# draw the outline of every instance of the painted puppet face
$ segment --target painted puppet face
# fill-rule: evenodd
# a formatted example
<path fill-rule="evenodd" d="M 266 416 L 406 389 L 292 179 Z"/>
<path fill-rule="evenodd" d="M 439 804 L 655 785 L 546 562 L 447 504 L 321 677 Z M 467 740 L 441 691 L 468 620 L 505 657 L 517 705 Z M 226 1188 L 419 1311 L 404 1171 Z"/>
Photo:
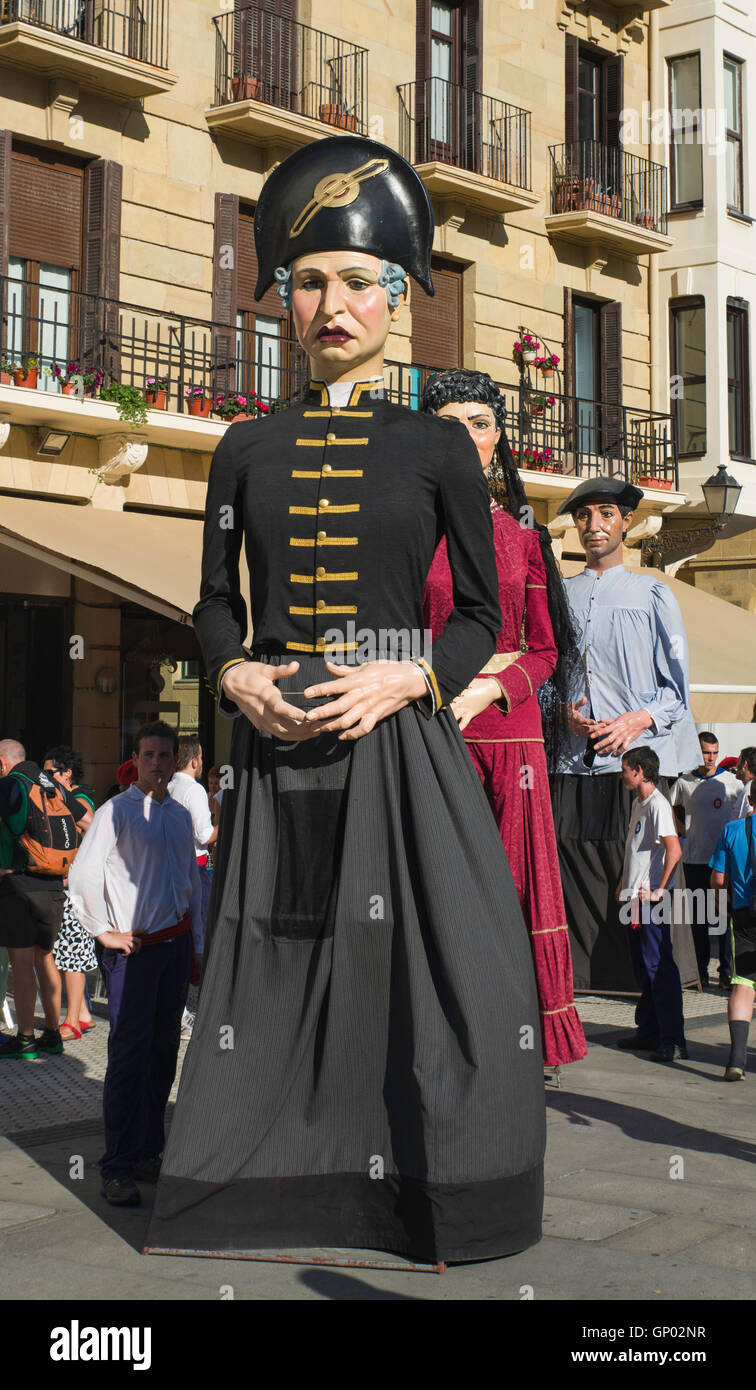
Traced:
<path fill-rule="evenodd" d="M 479 402 L 449 402 L 438 410 L 438 417 L 444 419 L 456 419 L 465 425 L 478 450 L 483 469 L 486 473 L 492 462 L 501 431 L 497 425 L 493 410 L 488 406 Z"/>
<path fill-rule="evenodd" d="M 588 559 L 596 559 L 605 558 L 615 553 L 621 547 L 624 536 L 632 523 L 632 512 L 623 517 L 618 506 L 614 503 L 603 502 L 583 504 L 573 515 L 579 539 Z"/>
<path fill-rule="evenodd" d="M 312 376 L 328 382 L 382 373 L 384 347 L 392 322 L 397 319 L 403 306 L 390 310 L 385 286 L 380 285 L 381 262 L 378 257 L 355 251 L 330 251 L 310 254 L 296 259 L 292 266 L 292 309 L 295 329 L 299 342 L 309 358 Z"/>

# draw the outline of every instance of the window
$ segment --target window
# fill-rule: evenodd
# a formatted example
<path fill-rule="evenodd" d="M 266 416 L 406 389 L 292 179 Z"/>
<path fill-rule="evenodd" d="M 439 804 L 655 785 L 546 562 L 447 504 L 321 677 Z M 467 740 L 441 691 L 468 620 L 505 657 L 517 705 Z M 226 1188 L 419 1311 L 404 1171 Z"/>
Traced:
<path fill-rule="evenodd" d="M 727 350 L 729 451 L 733 456 L 750 457 L 751 446 L 750 437 L 750 405 L 748 339 L 748 306 L 743 300 L 727 299 Z"/>
<path fill-rule="evenodd" d="M 671 210 L 703 207 L 703 193 L 702 132 L 700 54 L 695 53 L 669 60 L 669 100 L 672 142 L 670 152 L 671 186 Z"/>
<path fill-rule="evenodd" d="M 728 209 L 743 212 L 743 165 L 742 122 L 742 61 L 725 55 L 724 66 L 726 136 L 726 171 L 727 203 Z"/>
<path fill-rule="evenodd" d="M 676 422 L 679 457 L 693 457 L 705 455 L 707 448 L 706 413 L 705 306 L 703 297 L 670 302 L 671 321 L 670 326 L 672 393 L 672 409 Z"/>
<path fill-rule="evenodd" d="M 436 160 L 478 170 L 481 160 L 481 139 L 478 89 L 478 0 L 416 0 L 416 79 L 414 99 L 415 161 L 419 163 Z"/>
<path fill-rule="evenodd" d="M 602 140 L 602 106 L 601 61 L 580 52 L 578 62 L 578 140 Z"/>
<path fill-rule="evenodd" d="M 447 145 L 451 144 L 451 84 L 458 82 L 459 12 L 454 5 L 443 3 L 433 3 L 431 7 L 431 60 L 430 129 L 431 140 Z"/>

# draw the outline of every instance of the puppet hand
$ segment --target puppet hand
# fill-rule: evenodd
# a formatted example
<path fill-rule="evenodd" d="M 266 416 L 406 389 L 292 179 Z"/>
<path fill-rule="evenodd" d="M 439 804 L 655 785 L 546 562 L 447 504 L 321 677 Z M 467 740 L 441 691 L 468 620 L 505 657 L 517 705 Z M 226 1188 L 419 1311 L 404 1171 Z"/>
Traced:
<path fill-rule="evenodd" d="M 450 707 L 462 732 L 471 721 L 502 696 L 502 688 L 494 678 L 474 680 L 470 685 L 451 701 Z"/>
<path fill-rule="evenodd" d="M 282 741 L 293 741 L 312 738 L 314 732 L 306 725 L 302 709 L 288 703 L 275 684 L 277 680 L 294 675 L 299 668 L 298 661 L 279 666 L 268 665 L 262 662 L 245 662 L 229 669 L 223 680 L 223 693 L 233 701 L 254 727 Z"/>
<path fill-rule="evenodd" d="M 596 722 L 593 732 L 597 754 L 623 754 L 642 732 L 653 724 L 651 716 L 643 709 L 626 713 L 612 720 Z"/>
<path fill-rule="evenodd" d="M 412 662 L 380 660 L 353 666 L 340 665 L 327 661 L 327 668 L 338 676 L 337 680 L 309 687 L 304 691 L 307 698 L 336 696 L 323 706 L 307 711 L 305 718 L 313 733 L 336 732 L 340 741 L 354 740 L 372 731 L 376 724 L 427 693 L 426 682 L 419 667 Z"/>
<path fill-rule="evenodd" d="M 582 706 L 589 704 L 586 696 L 579 701 L 568 704 L 568 726 L 571 732 L 586 738 L 591 734 L 595 727 L 595 722 L 579 712 Z"/>

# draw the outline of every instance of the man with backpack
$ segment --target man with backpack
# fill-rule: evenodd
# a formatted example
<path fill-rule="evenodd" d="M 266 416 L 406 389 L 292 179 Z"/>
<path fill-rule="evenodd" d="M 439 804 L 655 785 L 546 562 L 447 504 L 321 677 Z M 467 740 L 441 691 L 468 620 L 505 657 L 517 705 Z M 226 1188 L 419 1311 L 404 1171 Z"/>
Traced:
<path fill-rule="evenodd" d="M 65 880 L 78 848 L 79 836 L 76 823 L 86 815 L 86 807 L 26 757 L 24 746 L 12 739 L 0 740 L 0 945 L 7 947 L 12 967 L 17 1024 L 17 1036 L 0 1038 L 0 1059 L 34 1060 L 41 1055 L 57 1055 L 64 1050 L 59 1030 L 61 981 L 51 951 L 62 921 Z M 38 986 L 45 1014 L 45 1027 L 39 1038 L 34 1035 L 34 1011 Z"/>

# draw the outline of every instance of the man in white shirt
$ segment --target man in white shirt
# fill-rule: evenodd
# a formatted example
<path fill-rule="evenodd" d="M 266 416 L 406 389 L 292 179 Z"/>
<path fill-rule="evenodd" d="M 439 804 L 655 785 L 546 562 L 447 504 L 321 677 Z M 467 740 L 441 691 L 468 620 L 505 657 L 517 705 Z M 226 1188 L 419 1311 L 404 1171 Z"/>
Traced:
<path fill-rule="evenodd" d="M 203 769 L 203 754 L 200 740 L 194 735 L 183 735 L 179 737 L 175 774 L 167 787 L 172 798 L 187 809 L 191 817 L 197 863 L 200 874 L 202 897 L 202 936 L 203 942 L 206 924 L 211 882 L 208 864 L 208 849 L 217 839 L 217 827 L 213 826 L 208 794 L 200 780 Z"/>
<path fill-rule="evenodd" d="M 176 1071 L 182 1015 L 190 979 L 198 978 L 202 952 L 201 893 L 190 814 L 168 795 L 168 786 L 175 769 L 177 736 L 169 726 L 159 721 L 145 726 L 136 735 L 134 757 L 138 779 L 120 795 L 105 803 L 95 814 L 69 875 L 69 895 L 79 923 L 104 946 L 103 967 L 107 978 L 110 1021 L 108 1064 L 103 1089 L 105 1152 L 100 1162 L 103 1196 L 113 1205 L 134 1205 L 141 1200 L 134 1178 L 157 1182 L 164 1141 L 164 1112 Z"/>
<path fill-rule="evenodd" d="M 738 806 L 738 818 L 744 818 L 750 814 L 752 809 L 750 798 L 751 784 L 756 776 L 756 747 L 748 746 L 740 751 L 735 774 L 738 780 L 742 785 L 742 790 Z"/>
<path fill-rule="evenodd" d="M 709 863 L 724 825 L 739 815 L 743 789 L 742 784 L 734 774 L 728 771 L 718 772 L 719 746 L 716 734 L 706 731 L 699 734 L 702 762 L 695 771 L 678 777 L 672 789 L 671 797 L 682 847 L 686 885 L 689 890 L 709 890 L 711 873 Z M 708 922 L 693 920 L 692 929 L 701 984 L 707 986 L 711 944 Z M 731 969 L 729 933 L 719 936 L 719 984 L 729 988 Z"/>
<path fill-rule="evenodd" d="M 673 955 L 670 927 L 672 914 L 651 906 L 661 903 L 670 888 L 681 853 L 672 807 L 658 788 L 659 762 L 657 754 L 647 746 L 624 753 L 622 760 L 622 778 L 625 788 L 635 791 L 636 799 L 632 804 L 622 877 L 617 892 L 618 900 L 630 906 L 630 948 L 641 997 L 636 1009 L 636 1034 L 617 1043 L 618 1047 L 641 1051 L 650 1050 L 652 1060 L 667 1062 L 686 1057 L 681 980 Z"/>

